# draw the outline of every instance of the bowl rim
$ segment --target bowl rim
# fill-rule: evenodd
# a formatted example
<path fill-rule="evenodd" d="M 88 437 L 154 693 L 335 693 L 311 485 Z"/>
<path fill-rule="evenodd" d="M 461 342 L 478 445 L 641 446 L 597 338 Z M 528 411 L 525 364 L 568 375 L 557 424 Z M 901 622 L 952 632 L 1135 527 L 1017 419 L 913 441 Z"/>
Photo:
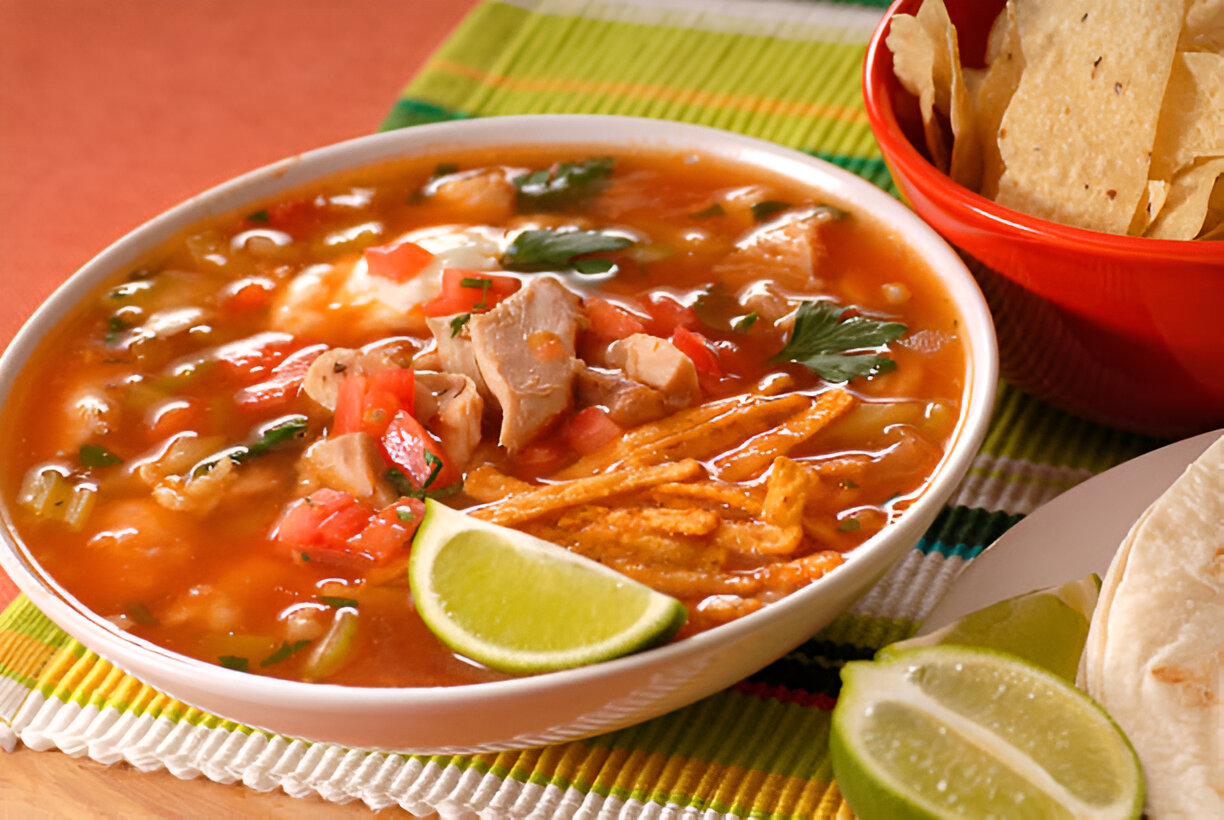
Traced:
<path fill-rule="evenodd" d="M 1113 256 L 1143 256 L 1160 259 L 1208 262 L 1222 252 L 1215 241 L 1162 239 L 1106 233 L 1049 221 L 1007 208 L 956 182 L 935 167 L 904 134 L 897 119 L 889 91 L 898 84 L 892 69 L 892 54 L 885 42 L 894 15 L 914 11 L 923 0 L 894 0 L 883 15 L 867 45 L 861 78 L 862 94 L 870 127 L 881 149 L 911 185 L 920 189 L 953 218 L 963 223 L 973 223 L 975 230 L 992 229 L 1008 235 L 1033 242 L 1053 241 L 1064 246 L 1081 246 L 1084 251 Z"/>
<path fill-rule="evenodd" d="M 450 145 L 459 150 L 495 145 L 618 146 L 621 151 L 697 152 L 733 164 L 756 165 L 779 177 L 787 167 L 807 174 L 797 182 L 839 198 L 899 234 L 914 253 L 920 255 L 962 318 L 966 362 L 960 414 L 945 451 L 925 486 L 897 521 L 848 553 L 846 563 L 811 584 L 743 618 L 663 646 L 584 667 L 498 681 L 439 687 L 367 687 L 303 682 L 244 673 L 179 654 L 118 629 L 63 590 L 35 561 L 13 527 L 6 503 L 0 503 L 0 565 L 43 613 L 97 654 L 126 668 L 94 643 L 98 632 L 168 666 L 167 672 L 241 692 L 245 701 L 292 703 L 305 709 L 420 706 L 458 702 L 474 704 L 504 696 L 583 683 L 698 657 L 742 639 L 762 622 L 799 616 L 826 589 L 858 584 L 863 592 L 916 543 L 921 534 L 902 539 L 906 523 L 935 518 L 977 457 L 991 420 L 998 377 L 998 351 L 991 316 L 975 280 L 952 248 L 901 202 L 857 175 L 817 158 L 779 144 L 707 126 L 647 118 L 606 115 L 543 114 L 476 118 L 424 125 L 363 136 L 308 151 L 244 173 L 173 206 L 112 243 L 60 285 L 26 321 L 0 359 L 0 403 L 6 401 L 17 377 L 45 331 L 57 325 L 99 284 L 164 240 L 212 215 L 231 213 L 243 206 L 332 176 L 403 157 L 439 155 Z"/>

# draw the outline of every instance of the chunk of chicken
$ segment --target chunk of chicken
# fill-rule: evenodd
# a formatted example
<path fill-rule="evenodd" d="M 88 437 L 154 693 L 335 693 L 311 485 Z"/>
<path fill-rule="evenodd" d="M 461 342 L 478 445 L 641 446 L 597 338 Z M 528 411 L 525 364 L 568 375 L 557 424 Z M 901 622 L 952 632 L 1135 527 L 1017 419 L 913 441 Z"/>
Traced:
<path fill-rule="evenodd" d="M 386 467 L 375 438 L 364 432 L 354 432 L 318 440 L 307 448 L 298 462 L 298 470 L 303 479 L 311 485 L 347 492 L 360 500 L 369 502 L 380 508 L 395 501 L 396 494 L 382 476 Z"/>
<path fill-rule="evenodd" d="M 597 405 L 605 408 L 610 418 L 623 428 L 633 427 L 664 417 L 668 412 L 663 394 L 659 390 L 637 381 L 627 378 L 620 371 L 611 371 L 587 366 L 579 371 L 576 380 L 577 395 L 579 404 L 585 406 Z"/>
<path fill-rule="evenodd" d="M 765 279 L 773 281 L 784 290 L 799 293 L 807 292 L 819 284 L 816 273 L 824 249 L 819 236 L 819 226 L 837 217 L 837 212 L 830 208 L 810 207 L 789 210 L 754 229 L 737 241 L 735 250 L 714 267 L 715 278 L 738 290 Z"/>
<path fill-rule="evenodd" d="M 453 464 L 464 465 L 468 463 L 481 438 L 484 401 L 477 391 L 475 382 L 463 374 L 417 371 L 415 380 L 414 409 L 416 417 L 440 437 L 447 455 Z"/>
<path fill-rule="evenodd" d="M 520 290 L 488 312 L 473 316 L 468 325 L 475 359 L 489 390 L 501 408 L 502 420 L 499 443 L 513 452 L 530 442 L 554 418 L 572 406 L 574 378 L 581 363 L 575 358 L 575 342 L 580 314 L 579 297 L 551 277 L 540 276 L 532 279 Z"/>
<path fill-rule="evenodd" d="M 492 400 L 492 395 L 482 375 L 476 357 L 468 324 L 464 326 L 457 335 L 452 328 L 452 317 L 434 317 L 427 319 L 427 325 L 436 340 L 434 352 L 437 356 L 440 370 L 450 373 L 463 375 L 472 380 L 480 396 L 487 400 Z"/>
<path fill-rule="evenodd" d="M 482 171 L 452 174 L 440 180 L 429 194 L 431 202 L 461 209 L 464 213 L 464 218 L 470 221 L 498 224 L 507 220 L 516 212 L 517 190 L 504 171 L 499 169 L 490 169 Z"/>
<path fill-rule="evenodd" d="M 642 383 L 657 390 L 662 394 L 666 407 L 670 411 L 692 406 L 700 402 L 701 395 L 697 372 L 692 360 L 668 340 L 640 333 L 636 333 L 615 342 L 608 348 L 608 359 L 610 363 L 621 368 L 629 378 Z"/>

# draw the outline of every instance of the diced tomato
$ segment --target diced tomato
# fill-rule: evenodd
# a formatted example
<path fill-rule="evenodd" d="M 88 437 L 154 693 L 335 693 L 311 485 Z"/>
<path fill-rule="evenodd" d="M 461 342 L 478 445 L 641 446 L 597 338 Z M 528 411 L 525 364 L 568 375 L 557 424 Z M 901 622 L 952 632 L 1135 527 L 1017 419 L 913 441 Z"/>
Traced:
<path fill-rule="evenodd" d="M 701 334 L 690 330 L 682 326 L 677 326 L 670 337 L 673 345 L 692 360 L 699 374 L 721 378 L 724 374 L 715 351 L 711 348 L 709 340 Z"/>
<path fill-rule="evenodd" d="M 447 316 L 464 313 L 480 312 L 490 309 L 501 301 L 519 290 L 521 286 L 520 280 L 511 276 L 503 276 L 457 269 L 447 268 L 442 272 L 442 289 L 438 296 L 422 305 L 423 314 L 430 317 Z"/>
<path fill-rule="evenodd" d="M 415 372 L 410 368 L 389 367 L 367 374 L 370 390 L 380 390 L 393 394 L 400 402 L 400 407 L 410 413 L 414 412 L 415 396 Z"/>
<path fill-rule="evenodd" d="M 434 255 L 423 247 L 410 241 L 402 241 L 396 243 L 366 248 L 363 253 L 370 274 L 398 282 L 405 282 L 415 277 L 433 261 Z"/>
<path fill-rule="evenodd" d="M 610 340 L 624 338 L 635 333 L 646 333 L 646 322 L 625 308 L 608 300 L 597 297 L 588 297 L 583 304 L 584 310 L 589 323 L 590 332 L 602 338 Z"/>
<path fill-rule="evenodd" d="M 290 548 L 296 557 L 346 563 L 358 560 L 384 564 L 409 545 L 424 514 L 424 503 L 416 499 L 402 498 L 378 512 L 347 493 L 329 489 L 321 489 L 291 504 L 273 529 L 272 538 Z"/>
<path fill-rule="evenodd" d="M 316 491 L 309 496 L 294 502 L 288 506 L 275 526 L 272 537 L 280 542 L 299 547 L 317 546 L 323 543 L 325 538 L 324 522 L 336 515 L 359 506 L 358 502 L 351 494 L 324 488 Z"/>
<path fill-rule="evenodd" d="M 586 455 L 621 437 L 624 431 L 608 414 L 603 408 L 592 406 L 584 409 L 570 417 L 562 429 L 562 433 L 570 447 L 581 455 Z"/>
<path fill-rule="evenodd" d="M 555 472 L 568 464 L 573 458 L 573 452 L 566 441 L 548 440 L 539 440 L 528 445 L 513 455 L 512 458 L 516 471 L 524 475 L 537 476 L 546 476 Z"/>
<path fill-rule="evenodd" d="M 425 507 L 421 500 L 409 498 L 401 498 L 371 517 L 363 530 L 348 541 L 348 547 L 353 551 L 372 560 L 377 565 L 385 564 L 410 543 L 424 515 Z"/>
<path fill-rule="evenodd" d="M 645 307 L 652 319 L 647 325 L 647 329 L 650 334 L 663 338 L 668 338 L 678 326 L 691 330 L 701 327 L 701 322 L 696 312 L 673 297 L 662 294 L 653 294 L 647 298 Z"/>
<path fill-rule="evenodd" d="M 402 410 L 395 415 L 382 438 L 383 449 L 389 461 L 402 472 L 415 489 L 438 490 L 460 480 L 459 472 L 448 460 L 440 443 L 409 413 Z"/>
<path fill-rule="evenodd" d="M 291 334 L 270 331 L 260 333 L 219 346 L 213 353 L 214 358 L 222 364 L 230 375 L 242 383 L 247 384 L 268 373 L 288 355 L 297 344 Z"/>
<path fill-rule="evenodd" d="M 225 311 L 235 314 L 254 312 L 268 307 L 271 303 L 276 284 L 273 280 L 263 277 L 251 277 L 235 281 L 223 291 L 221 305 Z"/>
<path fill-rule="evenodd" d="M 323 215 L 322 205 L 317 198 L 310 198 L 277 203 L 267 208 L 266 226 L 288 233 L 296 238 L 300 238 L 321 223 Z"/>
<path fill-rule="evenodd" d="M 355 432 L 365 432 L 377 439 L 383 436 L 395 415 L 401 411 L 412 412 L 414 404 L 414 392 L 415 376 L 410 368 L 387 368 L 370 374 L 349 374 L 342 379 L 339 385 L 332 434 L 339 435 Z"/>
<path fill-rule="evenodd" d="M 314 360 L 329 348 L 321 344 L 303 348 L 291 354 L 273 368 L 269 378 L 262 382 L 248 386 L 238 391 L 236 398 L 237 405 L 246 410 L 267 410 L 275 408 L 296 396 L 304 378 Z"/>

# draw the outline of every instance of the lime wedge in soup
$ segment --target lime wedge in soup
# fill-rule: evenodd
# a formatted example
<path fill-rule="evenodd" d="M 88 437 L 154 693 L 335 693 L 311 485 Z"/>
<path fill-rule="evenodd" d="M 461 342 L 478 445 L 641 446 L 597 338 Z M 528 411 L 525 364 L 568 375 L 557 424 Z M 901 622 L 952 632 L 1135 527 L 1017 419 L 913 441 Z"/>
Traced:
<path fill-rule="evenodd" d="M 937 645 L 893 651 L 876 660 L 847 663 L 842 672 L 843 687 L 832 717 L 830 750 L 836 782 L 850 807 L 862 819 L 968 817 L 1113 818 L 1139 817 L 1144 801 L 1144 783 L 1137 757 L 1123 733 L 1096 703 L 1061 677 L 1007 653 L 956 645 Z"/>
<path fill-rule="evenodd" d="M 429 629 L 455 651 L 495 669 L 521 674 L 537 673 L 584 665 L 628 654 L 667 641 L 683 623 L 687 612 L 680 602 L 569 550 L 518 531 L 484 522 L 429 499 L 424 519 L 414 538 L 409 566 L 409 580 L 416 608 Z"/>

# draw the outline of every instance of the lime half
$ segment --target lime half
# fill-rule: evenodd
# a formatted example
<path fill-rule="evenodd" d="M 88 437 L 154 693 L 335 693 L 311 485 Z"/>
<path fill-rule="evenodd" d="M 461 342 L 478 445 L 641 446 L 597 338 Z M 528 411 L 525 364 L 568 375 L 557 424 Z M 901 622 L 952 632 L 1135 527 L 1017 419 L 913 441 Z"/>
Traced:
<path fill-rule="evenodd" d="M 979 648 L 942 645 L 895 651 L 873 662 L 851 662 L 842 669 L 843 688 L 832 718 L 830 749 L 836 780 L 849 806 L 860 818 L 1006 817 L 1061 818 L 1100 817 L 1138 817 L 1143 806 L 1144 786 L 1138 759 L 1124 735 L 1098 705 L 1064 679 L 1009 654 Z"/>
<path fill-rule="evenodd" d="M 634 652 L 668 640 L 683 623 L 687 612 L 681 603 L 602 565 L 530 535 L 476 519 L 431 500 L 426 502 L 426 514 L 414 538 L 409 566 L 409 580 L 416 607 L 427 626 L 453 650 L 493 668 L 523 675 L 584 665 Z"/>
<path fill-rule="evenodd" d="M 951 644 L 984 647 L 1012 653 L 1074 682 L 1101 586 L 1101 579 L 1094 574 L 1077 581 L 1008 598 L 971 613 L 944 627 L 926 634 L 892 644 L 883 651 L 887 653 L 916 646 Z"/>

